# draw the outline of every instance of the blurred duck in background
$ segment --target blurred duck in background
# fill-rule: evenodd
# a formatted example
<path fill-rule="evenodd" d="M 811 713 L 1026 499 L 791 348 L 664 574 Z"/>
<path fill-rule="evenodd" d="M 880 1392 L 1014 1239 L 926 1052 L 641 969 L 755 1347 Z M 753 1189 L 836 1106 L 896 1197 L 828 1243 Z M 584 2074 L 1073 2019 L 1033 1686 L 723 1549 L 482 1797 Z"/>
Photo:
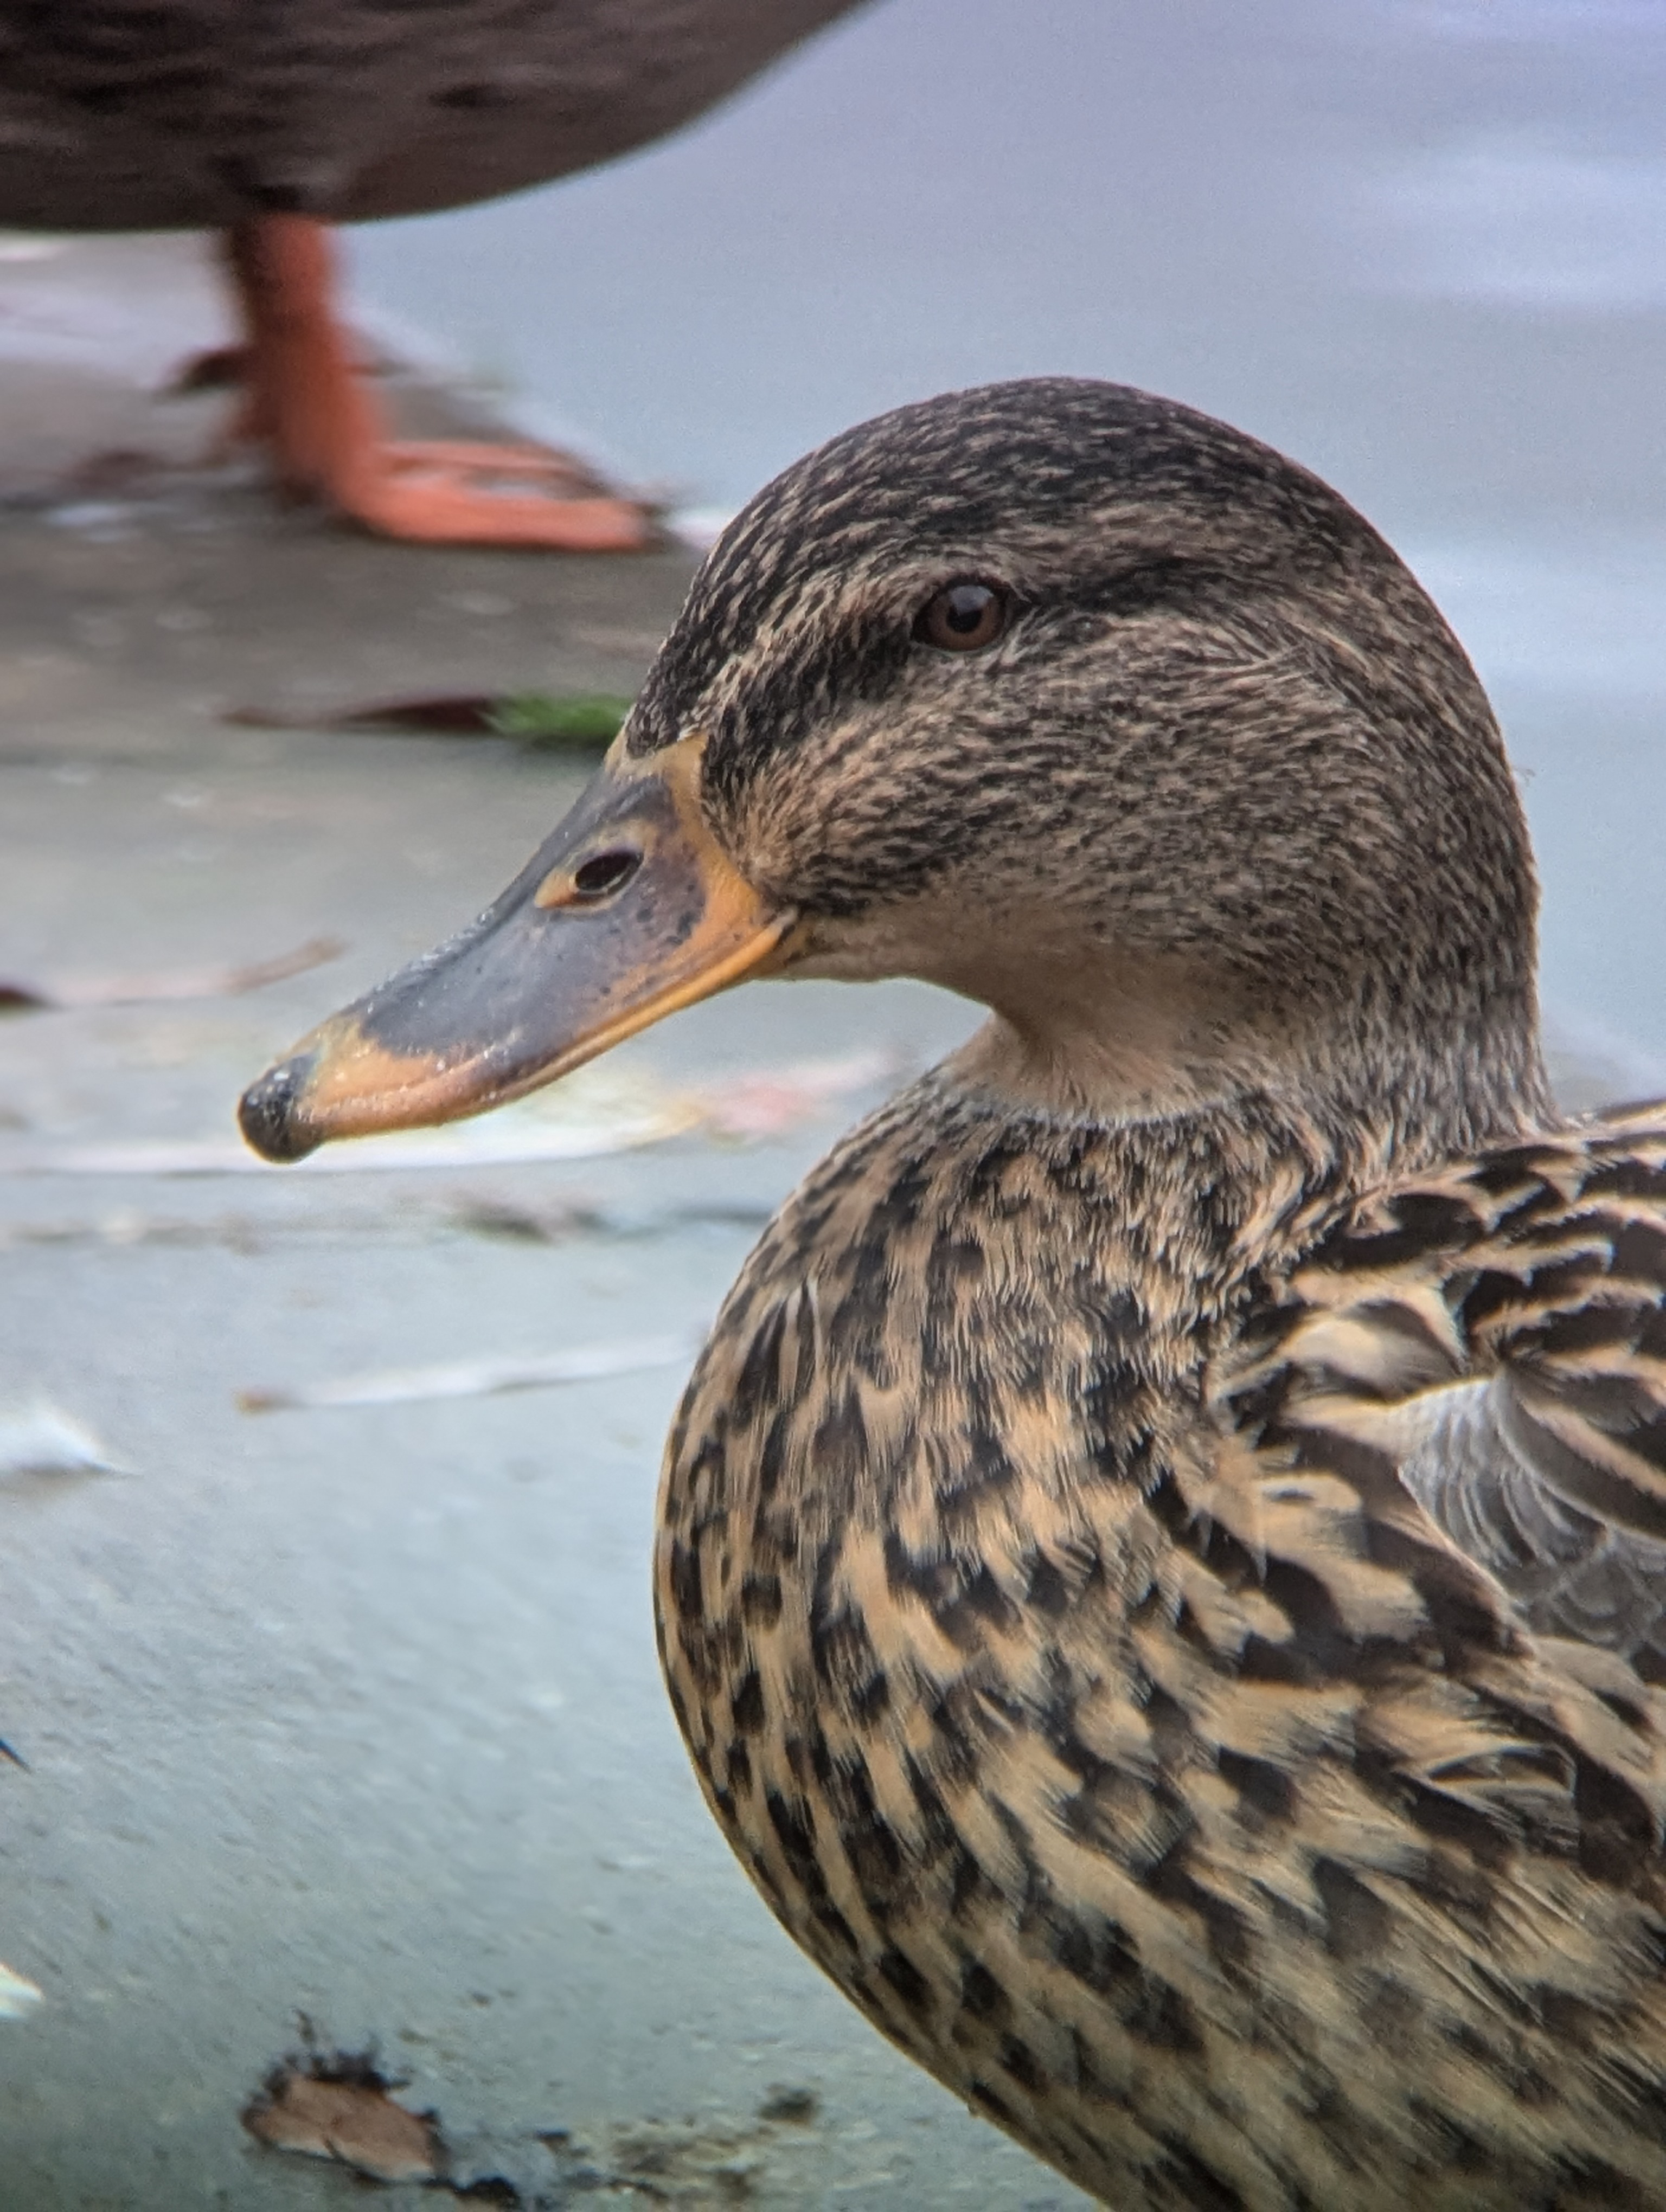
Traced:
<path fill-rule="evenodd" d="M 857 0 L 444 0 L 415 8 L 360 0 L 280 0 L 255 9 L 228 0 L 0 0 L 0 223 L 69 232 L 214 228 L 222 230 L 246 337 L 238 363 L 246 393 L 235 431 L 268 448 L 279 483 L 383 533 L 411 539 L 611 551 L 648 544 L 653 522 L 640 503 L 610 496 L 571 459 L 539 447 L 392 441 L 336 317 L 330 224 L 449 209 L 528 187 L 621 155 L 686 124 Z"/>

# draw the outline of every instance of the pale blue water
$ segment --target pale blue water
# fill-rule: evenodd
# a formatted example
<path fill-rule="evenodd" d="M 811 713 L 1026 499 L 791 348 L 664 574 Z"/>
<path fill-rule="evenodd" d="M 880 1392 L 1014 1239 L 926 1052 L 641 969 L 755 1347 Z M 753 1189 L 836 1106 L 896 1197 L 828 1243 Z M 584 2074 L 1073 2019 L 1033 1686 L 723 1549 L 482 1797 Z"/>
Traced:
<path fill-rule="evenodd" d="M 353 251 L 363 290 L 579 430 L 639 477 L 675 484 L 690 505 L 730 508 L 799 451 L 883 406 L 952 386 L 1043 370 L 1114 375 L 1221 413 L 1316 466 L 1374 518 L 1432 585 L 1489 680 L 1523 775 L 1546 881 L 1546 998 L 1563 1025 L 1631 1041 L 1639 1082 L 1666 1075 L 1666 875 L 1657 858 L 1666 803 L 1666 3 L 1653 0 L 879 0 L 693 131 L 621 165 L 492 207 L 357 233 Z"/>

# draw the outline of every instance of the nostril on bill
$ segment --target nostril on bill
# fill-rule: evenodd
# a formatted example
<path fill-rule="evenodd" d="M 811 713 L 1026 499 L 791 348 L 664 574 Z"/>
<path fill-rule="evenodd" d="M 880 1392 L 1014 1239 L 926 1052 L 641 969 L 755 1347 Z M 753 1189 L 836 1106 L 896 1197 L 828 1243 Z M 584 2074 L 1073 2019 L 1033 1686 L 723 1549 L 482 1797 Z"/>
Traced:
<path fill-rule="evenodd" d="M 315 1055 L 310 1054 L 290 1060 L 267 1072 L 249 1088 L 239 1103 L 238 1118 L 243 1135 L 253 1150 L 274 1163 L 294 1163 L 319 1148 L 322 1137 L 310 1127 L 301 1109 L 301 1100 L 315 1064 Z"/>

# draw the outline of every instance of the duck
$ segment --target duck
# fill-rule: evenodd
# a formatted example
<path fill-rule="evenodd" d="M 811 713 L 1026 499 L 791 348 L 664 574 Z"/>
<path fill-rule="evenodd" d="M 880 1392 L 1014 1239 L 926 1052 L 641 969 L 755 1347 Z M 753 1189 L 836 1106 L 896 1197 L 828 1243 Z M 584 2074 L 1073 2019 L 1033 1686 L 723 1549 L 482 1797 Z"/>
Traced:
<path fill-rule="evenodd" d="M 665 1449 L 653 1577 L 664 1678 L 708 1804 L 767 1903 L 801 1948 L 893 2045 L 1093 2198 L 1130 2212 L 1383 2212 L 1666 2206 L 1666 1106 L 1572 1120 L 1556 1110 L 1540 1051 L 1534 857 L 1502 736 L 1471 662 L 1408 567 L 1335 489 L 1263 443 L 1181 404 L 1106 381 L 1043 378 L 932 398 L 841 434 L 761 490 L 715 544 L 596 780 L 500 899 L 461 935 L 322 1024 L 244 1095 L 245 1135 L 276 1161 L 331 1139 L 475 1112 L 552 1078 L 680 1006 L 750 977 L 923 978 L 988 1009 L 971 1040 L 860 1122 L 787 1199 L 744 1266 L 696 1365 Z"/>
<path fill-rule="evenodd" d="M 393 441 L 337 313 L 333 224 L 431 212 L 514 192 L 620 156 L 687 124 L 860 0 L 537 0 L 514 7 L 474 0 L 392 10 L 371 0 L 288 0 L 250 12 L 223 0 L 82 0 L 11 11 L 0 25 L 0 222 L 17 228 L 94 232 L 201 228 L 219 231 L 245 342 L 192 363 L 183 386 L 236 375 L 245 393 L 228 435 L 268 450 L 280 486 L 380 534 L 410 540 L 607 551 L 641 550 L 656 538 L 649 507 L 608 494 L 581 463 L 536 444 Z"/>

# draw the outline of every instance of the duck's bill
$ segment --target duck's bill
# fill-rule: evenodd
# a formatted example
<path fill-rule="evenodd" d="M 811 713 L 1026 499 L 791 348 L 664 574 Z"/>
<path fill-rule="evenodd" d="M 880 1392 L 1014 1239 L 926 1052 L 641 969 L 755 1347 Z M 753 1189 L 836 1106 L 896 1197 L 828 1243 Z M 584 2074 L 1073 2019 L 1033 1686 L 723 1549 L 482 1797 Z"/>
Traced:
<path fill-rule="evenodd" d="M 571 812 L 497 902 L 471 927 L 324 1024 L 244 1094 L 239 1120 L 252 1147 L 273 1161 L 297 1160 L 330 1139 L 441 1123 L 480 1112 L 546 1084 L 670 1012 L 770 967 L 793 916 L 771 910 L 727 860 L 706 827 L 698 803 L 699 739 L 693 738 L 636 763 L 616 748 Z"/>

